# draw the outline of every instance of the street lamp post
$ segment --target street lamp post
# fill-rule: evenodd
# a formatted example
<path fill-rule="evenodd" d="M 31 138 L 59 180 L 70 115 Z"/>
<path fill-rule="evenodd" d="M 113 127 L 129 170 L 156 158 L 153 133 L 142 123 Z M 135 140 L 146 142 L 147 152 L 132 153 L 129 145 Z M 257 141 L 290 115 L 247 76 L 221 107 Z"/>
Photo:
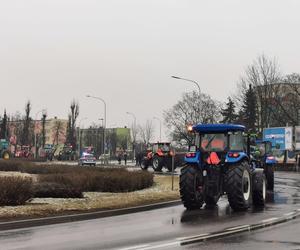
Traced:
<path fill-rule="evenodd" d="M 106 102 L 102 98 L 89 95 L 88 95 L 85 97 L 96 99 L 101 101 L 102 103 L 103 101 L 104 107 L 104 128 L 103 143 L 103 154 L 105 154 L 105 136 L 106 132 L 105 134 L 107 118 L 106 117 Z"/>
<path fill-rule="evenodd" d="M 104 139 L 105 135 L 103 134 L 105 134 L 104 127 L 104 118 L 99 118 L 98 120 L 102 121 L 102 131 L 103 129 L 102 138 L 102 144 L 103 146 L 105 142 Z M 104 151 L 104 148 L 103 149 Z"/>
<path fill-rule="evenodd" d="M 34 128 L 34 148 L 35 148 L 34 153 L 34 157 L 36 160 L 37 156 L 37 134 L 36 129 L 37 131 L 36 125 L 37 121 L 37 117 L 40 113 L 45 112 L 45 109 L 41 109 L 43 110 L 39 110 L 35 115 Z"/>
<path fill-rule="evenodd" d="M 126 114 L 133 116 L 134 120 L 133 131 L 133 161 L 135 158 L 135 148 L 136 144 L 135 146 L 136 142 L 135 140 L 136 138 L 136 118 L 135 114 L 134 114 L 131 112 L 126 112 Z"/>
<path fill-rule="evenodd" d="M 153 117 L 153 119 L 158 120 L 160 125 L 160 143 L 161 141 L 161 130 L 162 124 L 161 119 L 160 119 L 157 117 Z"/>
<path fill-rule="evenodd" d="M 172 78 L 186 81 L 194 83 L 197 87 L 198 88 L 199 98 L 201 93 L 200 85 L 194 80 L 184 78 L 176 76 L 171 76 Z"/>

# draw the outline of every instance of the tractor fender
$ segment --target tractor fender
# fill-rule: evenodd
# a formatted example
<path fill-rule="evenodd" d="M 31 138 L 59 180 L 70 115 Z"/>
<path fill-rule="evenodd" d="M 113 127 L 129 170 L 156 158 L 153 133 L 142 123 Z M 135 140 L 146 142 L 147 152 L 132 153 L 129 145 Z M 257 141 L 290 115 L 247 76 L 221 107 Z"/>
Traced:
<path fill-rule="evenodd" d="M 229 152 L 226 156 L 225 162 L 227 163 L 231 163 L 232 164 L 237 163 L 243 161 L 249 161 L 249 159 L 248 155 L 244 152 L 238 152 L 238 157 L 229 157 Z"/>

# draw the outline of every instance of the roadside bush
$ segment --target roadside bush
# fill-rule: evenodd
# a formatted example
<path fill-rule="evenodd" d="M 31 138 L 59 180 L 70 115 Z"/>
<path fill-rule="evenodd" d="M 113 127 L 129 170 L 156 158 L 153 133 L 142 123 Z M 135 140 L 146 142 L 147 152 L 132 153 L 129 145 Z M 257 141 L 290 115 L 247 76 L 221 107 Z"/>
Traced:
<path fill-rule="evenodd" d="M 127 192 L 139 190 L 149 187 L 153 185 L 153 176 L 151 173 L 143 171 L 136 171 L 130 172 L 126 169 L 118 168 L 81 167 L 77 166 L 59 165 L 38 164 L 30 162 L 15 160 L 4 161 L 0 160 L 0 171 L 16 171 L 31 174 L 38 174 L 39 176 L 38 181 L 40 186 L 35 186 L 35 197 L 39 196 L 40 197 L 65 197 L 62 192 L 63 187 L 66 191 L 66 197 L 79 197 L 79 192 L 86 192 L 90 191 L 101 192 Z M 52 183 L 60 184 L 52 188 L 51 187 Z M 53 192 L 53 196 L 49 195 Z"/>
<path fill-rule="evenodd" d="M 40 182 L 42 183 L 37 183 L 35 184 L 33 189 L 34 197 L 39 198 L 81 198 L 83 197 L 82 192 L 79 188 L 77 188 L 59 183 L 49 182 Z"/>
<path fill-rule="evenodd" d="M 26 201 L 33 197 L 32 183 L 32 179 L 30 177 L 10 176 L 2 176 L 4 177 L 0 177 L 0 206 L 4 206 L 8 205 L 12 206 L 21 205 L 25 204 Z"/>
<path fill-rule="evenodd" d="M 134 172 L 130 172 L 125 169 L 121 169 L 117 170 L 114 169 L 113 171 L 90 171 L 76 172 L 70 173 L 58 174 L 40 175 L 39 182 L 57 183 L 79 189 L 85 192 L 127 192 L 139 190 L 149 187 L 153 185 L 153 175 L 148 172 L 142 172 L 138 171 Z"/>

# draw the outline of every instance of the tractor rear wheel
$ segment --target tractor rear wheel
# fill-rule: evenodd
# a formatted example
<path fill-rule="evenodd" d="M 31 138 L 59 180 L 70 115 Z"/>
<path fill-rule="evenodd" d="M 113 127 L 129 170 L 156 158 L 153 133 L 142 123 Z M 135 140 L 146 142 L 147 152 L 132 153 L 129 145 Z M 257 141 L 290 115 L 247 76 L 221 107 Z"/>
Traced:
<path fill-rule="evenodd" d="M 262 171 L 260 172 L 255 172 L 253 176 L 253 204 L 258 207 L 262 207 L 265 205 L 266 193 L 266 179 L 265 175 Z"/>
<path fill-rule="evenodd" d="M 232 209 L 237 211 L 246 210 L 250 206 L 252 195 L 252 189 L 251 174 L 249 164 L 246 162 L 242 162 L 232 167 L 228 171 L 225 180 L 226 185 L 226 189 L 229 203 Z"/>
<path fill-rule="evenodd" d="M 191 165 L 187 165 L 181 169 L 180 182 L 180 194 L 183 204 L 188 210 L 197 209 L 201 208 L 203 204 L 204 200 L 203 199 L 203 181 L 202 173 L 198 170 L 197 170 L 195 166 Z"/>
<path fill-rule="evenodd" d="M 265 172 L 266 176 L 267 184 L 267 190 L 274 191 L 274 166 L 270 165 L 267 165 L 266 168 Z"/>
<path fill-rule="evenodd" d="M 163 161 L 162 157 L 157 156 L 159 155 L 154 155 L 153 158 L 152 166 L 154 170 L 155 171 L 156 171 L 160 172 L 162 169 L 163 165 Z"/>

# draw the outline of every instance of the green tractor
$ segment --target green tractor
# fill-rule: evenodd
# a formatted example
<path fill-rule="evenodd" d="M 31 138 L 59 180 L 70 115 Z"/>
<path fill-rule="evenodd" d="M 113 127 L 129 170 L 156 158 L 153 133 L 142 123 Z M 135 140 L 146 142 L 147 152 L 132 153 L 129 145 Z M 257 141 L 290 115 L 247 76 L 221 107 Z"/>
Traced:
<path fill-rule="evenodd" d="M 11 155 L 9 149 L 9 142 L 5 139 L 0 139 L 0 158 L 7 160 L 11 158 Z"/>

